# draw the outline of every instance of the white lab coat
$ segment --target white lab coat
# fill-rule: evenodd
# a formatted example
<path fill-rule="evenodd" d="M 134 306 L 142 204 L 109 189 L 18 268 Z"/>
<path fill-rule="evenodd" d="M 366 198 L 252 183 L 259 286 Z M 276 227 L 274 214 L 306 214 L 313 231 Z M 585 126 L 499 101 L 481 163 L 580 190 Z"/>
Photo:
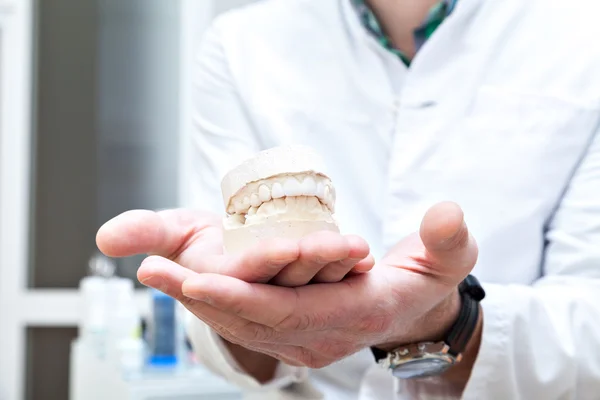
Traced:
<path fill-rule="evenodd" d="M 590 0 L 460 0 L 454 12 L 419 52 L 409 69 L 384 49 L 361 26 L 348 0 L 267 0 L 218 18 L 203 40 L 195 68 L 194 182 L 196 205 L 223 213 L 218 180 L 227 169 L 260 149 L 292 142 L 311 145 L 326 156 L 338 192 L 337 215 L 343 232 L 360 234 L 367 239 L 377 257 L 404 236 L 416 230 L 425 210 L 439 200 L 454 200 L 464 208 L 467 222 L 480 246 L 480 257 L 473 273 L 485 284 L 484 330 L 479 354 L 463 399 L 600 399 L 600 133 L 600 58 L 598 12 L 600 3 Z M 288 386 L 286 395 L 309 399 L 307 382 L 327 399 L 385 400 L 428 397 L 418 393 L 420 385 L 399 381 L 377 367 L 367 350 L 323 369 L 311 371 L 281 365 L 275 380 L 263 388 L 240 370 L 208 327 L 192 317 L 189 328 L 196 352 L 209 368 L 249 391 L 264 390 L 256 397 L 267 398 L 265 392 Z"/>

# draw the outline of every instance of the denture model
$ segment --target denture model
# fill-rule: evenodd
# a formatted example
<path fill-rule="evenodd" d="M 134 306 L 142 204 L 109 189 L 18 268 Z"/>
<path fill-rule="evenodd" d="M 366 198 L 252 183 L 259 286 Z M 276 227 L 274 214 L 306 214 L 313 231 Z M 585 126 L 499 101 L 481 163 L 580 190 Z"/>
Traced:
<path fill-rule="evenodd" d="M 222 180 L 221 187 L 227 215 L 223 219 L 223 229 L 224 249 L 226 253 L 237 253 L 257 244 L 263 239 L 276 238 L 299 239 L 313 232 L 325 230 L 339 232 L 334 216 L 336 194 L 331 181 L 325 173 L 325 166 L 321 157 L 311 148 L 298 145 L 290 145 L 268 149 L 258 153 L 253 157 L 245 161 L 226 174 Z"/>

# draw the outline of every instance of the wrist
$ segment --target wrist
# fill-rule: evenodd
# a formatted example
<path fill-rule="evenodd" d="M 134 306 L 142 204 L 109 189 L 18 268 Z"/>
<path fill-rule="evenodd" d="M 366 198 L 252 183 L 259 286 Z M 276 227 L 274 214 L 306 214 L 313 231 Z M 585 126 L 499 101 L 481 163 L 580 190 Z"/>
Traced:
<path fill-rule="evenodd" d="M 437 342 L 443 340 L 445 335 L 450 329 L 459 316 L 461 305 L 461 298 L 458 290 L 454 290 L 453 292 L 429 311 L 414 322 L 408 331 L 405 330 L 401 333 L 392 332 L 389 339 L 382 343 L 375 345 L 376 348 L 386 351 L 390 351 L 407 344 L 426 342 Z"/>

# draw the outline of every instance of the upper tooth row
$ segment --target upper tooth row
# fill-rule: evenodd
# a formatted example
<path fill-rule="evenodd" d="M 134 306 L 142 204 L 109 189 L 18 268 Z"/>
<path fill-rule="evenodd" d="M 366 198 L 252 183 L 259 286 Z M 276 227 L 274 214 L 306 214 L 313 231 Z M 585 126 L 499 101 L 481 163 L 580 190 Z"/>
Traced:
<path fill-rule="evenodd" d="M 320 180 L 315 180 L 312 176 L 308 176 L 301 181 L 293 177 L 286 178 L 283 182 L 277 181 L 270 187 L 263 183 L 259 185 L 257 193 L 253 193 L 242 198 L 236 198 L 230 208 L 229 212 L 244 213 L 248 211 L 250 207 L 258 207 L 262 204 L 271 200 L 285 197 L 312 196 L 316 197 L 332 210 L 335 202 L 335 192 L 331 185 L 327 184 Z"/>

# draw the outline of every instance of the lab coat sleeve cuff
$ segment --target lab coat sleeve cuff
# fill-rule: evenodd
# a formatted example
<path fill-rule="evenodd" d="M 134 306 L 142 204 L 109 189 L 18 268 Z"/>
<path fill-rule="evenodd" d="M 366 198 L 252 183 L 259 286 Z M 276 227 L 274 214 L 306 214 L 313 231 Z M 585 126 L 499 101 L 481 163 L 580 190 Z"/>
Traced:
<path fill-rule="evenodd" d="M 510 347 L 510 319 L 506 304 L 513 304 L 514 300 L 510 301 L 511 291 L 503 290 L 503 285 L 485 285 L 486 297 L 481 303 L 483 311 L 483 329 L 480 347 L 476 361 L 472 370 L 470 378 L 462 397 L 463 400 L 478 400 L 484 398 L 491 399 L 489 389 L 500 382 L 493 382 L 503 375 L 498 372 L 499 364 L 506 357 Z"/>
<path fill-rule="evenodd" d="M 197 356 L 206 367 L 213 372 L 223 377 L 231 383 L 247 391 L 271 391 L 284 388 L 294 383 L 307 380 L 308 376 L 308 368 L 293 367 L 280 362 L 277 368 L 273 379 L 266 383 L 262 384 L 244 371 L 227 348 L 220 336 L 206 324 L 191 314 L 189 313 L 186 324 L 190 340 Z"/>

